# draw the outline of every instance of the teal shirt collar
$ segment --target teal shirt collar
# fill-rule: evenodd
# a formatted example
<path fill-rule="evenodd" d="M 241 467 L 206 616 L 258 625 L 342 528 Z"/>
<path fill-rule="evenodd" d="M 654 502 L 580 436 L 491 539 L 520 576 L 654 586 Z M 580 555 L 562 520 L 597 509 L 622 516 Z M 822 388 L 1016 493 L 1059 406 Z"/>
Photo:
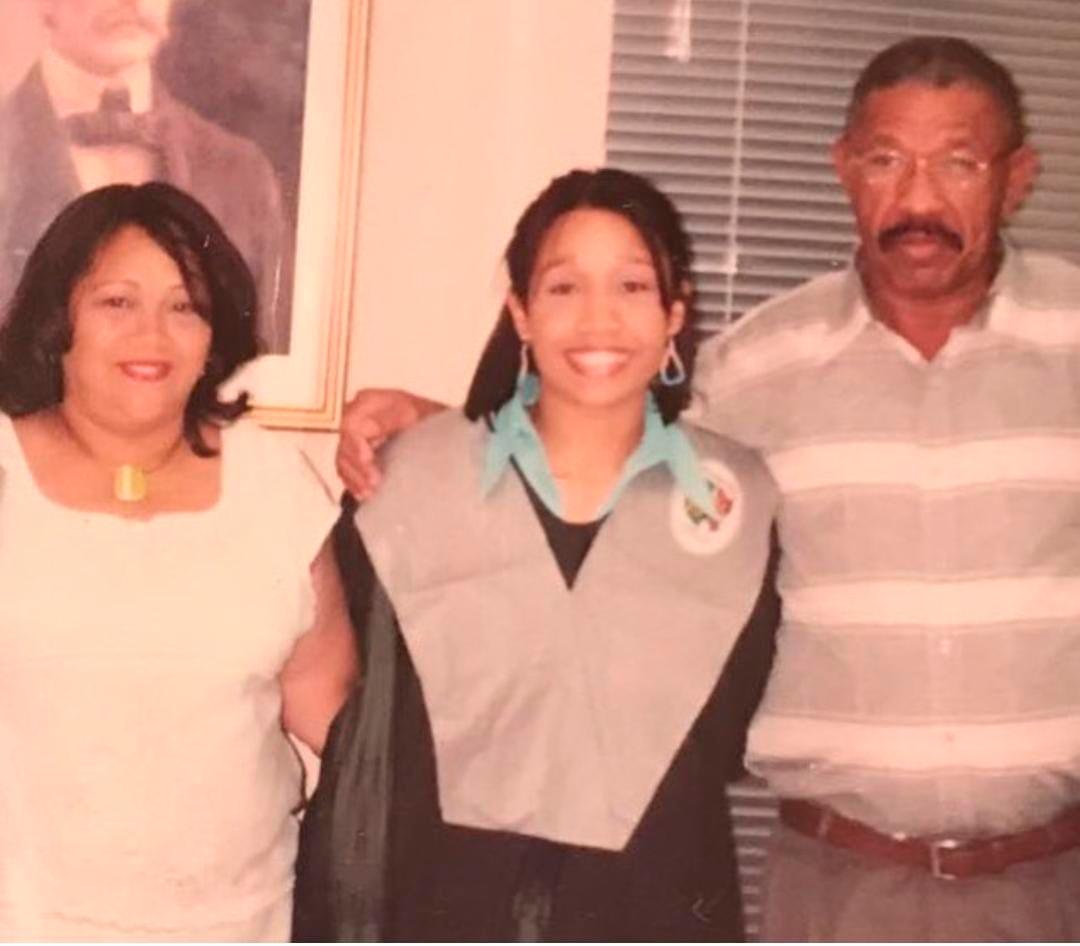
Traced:
<path fill-rule="evenodd" d="M 494 416 L 488 441 L 481 483 L 482 494 L 487 496 L 503 476 L 513 459 L 531 487 L 554 515 L 562 517 L 560 496 L 549 467 L 543 445 L 520 396 L 516 393 Z M 638 474 L 661 463 L 665 463 L 681 492 L 699 508 L 711 509 L 712 499 L 695 451 L 685 433 L 675 424 L 664 424 L 651 392 L 647 398 L 644 429 L 641 441 L 625 463 L 622 473 L 612 492 L 597 513 L 596 518 L 601 518 L 610 512 L 624 489 Z"/>

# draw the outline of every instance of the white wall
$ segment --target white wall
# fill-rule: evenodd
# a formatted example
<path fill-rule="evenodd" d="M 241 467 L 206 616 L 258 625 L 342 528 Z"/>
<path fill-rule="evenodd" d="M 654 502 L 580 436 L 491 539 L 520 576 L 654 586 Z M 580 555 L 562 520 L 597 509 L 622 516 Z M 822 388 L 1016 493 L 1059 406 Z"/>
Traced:
<path fill-rule="evenodd" d="M 516 217 L 549 178 L 573 166 L 602 164 L 611 39 L 612 0 L 373 0 L 362 174 L 361 222 L 357 266 L 359 303 L 351 334 L 349 385 L 401 385 L 453 403 L 462 400 L 476 358 L 497 313 L 503 286 L 498 262 Z"/>
<path fill-rule="evenodd" d="M 356 280 L 358 298 L 350 334 L 348 392 L 367 386 L 403 387 L 452 404 L 462 402 L 476 359 L 496 318 L 505 287 L 499 260 L 517 216 L 550 178 L 574 166 L 596 166 L 603 162 L 610 61 L 613 0 L 372 0 Z M 305 447 L 325 474 L 331 473 L 334 435 L 305 434 Z"/>

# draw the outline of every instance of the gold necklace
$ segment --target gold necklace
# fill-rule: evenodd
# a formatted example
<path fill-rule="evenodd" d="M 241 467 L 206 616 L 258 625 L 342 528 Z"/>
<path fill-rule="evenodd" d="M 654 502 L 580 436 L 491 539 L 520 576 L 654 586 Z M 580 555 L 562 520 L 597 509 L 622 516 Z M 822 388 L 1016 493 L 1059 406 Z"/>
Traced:
<path fill-rule="evenodd" d="M 148 478 L 151 472 L 154 472 L 132 464 L 123 464 L 114 472 L 113 483 L 113 497 L 121 502 L 132 503 L 144 501 L 148 494 Z"/>
<path fill-rule="evenodd" d="M 186 438 L 182 434 L 172 443 L 159 461 L 151 466 L 126 463 L 114 468 L 112 486 L 114 500 L 124 503 L 136 503 L 144 501 L 149 494 L 149 478 L 169 464 L 182 448 Z M 101 466 L 111 466 L 94 454 L 93 450 L 78 436 L 62 413 L 58 412 L 58 416 L 67 435 L 76 446 L 95 463 Z"/>

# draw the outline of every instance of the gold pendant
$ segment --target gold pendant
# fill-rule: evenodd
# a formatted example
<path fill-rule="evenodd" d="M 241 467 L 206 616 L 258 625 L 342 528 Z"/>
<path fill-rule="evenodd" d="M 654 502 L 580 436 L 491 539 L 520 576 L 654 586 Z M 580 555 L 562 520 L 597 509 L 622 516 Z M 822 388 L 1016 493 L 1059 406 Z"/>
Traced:
<path fill-rule="evenodd" d="M 114 478 L 114 496 L 118 501 L 131 503 L 143 501 L 146 497 L 148 492 L 147 474 L 143 468 L 129 464 L 124 464 L 117 469 Z"/>

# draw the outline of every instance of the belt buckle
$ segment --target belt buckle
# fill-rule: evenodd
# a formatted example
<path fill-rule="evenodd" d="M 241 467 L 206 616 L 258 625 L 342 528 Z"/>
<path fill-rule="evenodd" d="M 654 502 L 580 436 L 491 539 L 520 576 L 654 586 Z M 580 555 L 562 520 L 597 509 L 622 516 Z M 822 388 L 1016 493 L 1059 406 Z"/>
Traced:
<path fill-rule="evenodd" d="M 962 842 L 956 839 L 946 838 L 929 842 L 930 864 L 930 873 L 934 878 L 942 880 L 957 880 L 959 875 L 946 872 L 942 866 L 941 859 L 943 851 L 954 850 L 962 846 Z"/>

